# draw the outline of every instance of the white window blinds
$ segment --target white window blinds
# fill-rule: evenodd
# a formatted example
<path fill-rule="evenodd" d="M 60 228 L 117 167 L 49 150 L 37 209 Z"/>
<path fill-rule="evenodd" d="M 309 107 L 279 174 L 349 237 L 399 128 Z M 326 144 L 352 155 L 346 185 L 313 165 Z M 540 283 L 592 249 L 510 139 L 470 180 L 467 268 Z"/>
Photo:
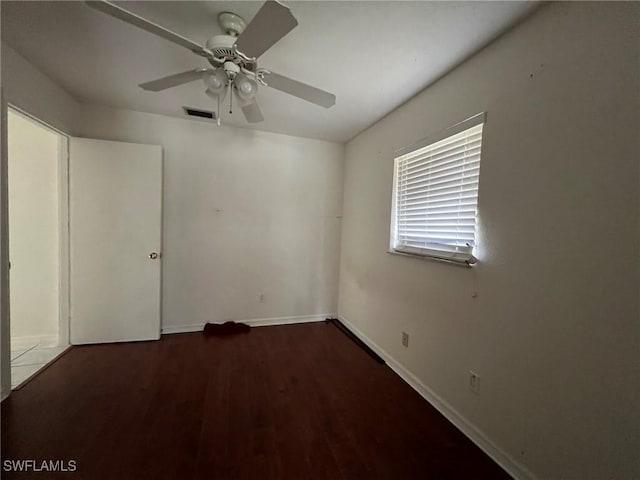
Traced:
<path fill-rule="evenodd" d="M 435 257 L 463 263 L 475 263 L 472 253 L 475 242 L 476 212 L 484 115 L 474 117 L 445 132 L 447 136 L 424 146 L 419 146 L 395 158 L 394 210 L 391 240 L 392 251 Z M 475 124 L 469 128 L 469 123 Z"/>

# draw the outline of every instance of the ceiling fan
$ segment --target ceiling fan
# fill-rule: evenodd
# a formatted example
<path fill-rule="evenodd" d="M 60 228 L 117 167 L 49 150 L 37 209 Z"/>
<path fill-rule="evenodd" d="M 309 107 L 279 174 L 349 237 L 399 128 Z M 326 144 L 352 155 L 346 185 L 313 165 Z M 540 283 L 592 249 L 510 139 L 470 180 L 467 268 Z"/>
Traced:
<path fill-rule="evenodd" d="M 231 89 L 230 103 L 235 95 L 247 121 L 253 124 L 264 120 L 256 99 L 259 85 L 273 88 L 326 108 L 333 106 L 336 99 L 335 95 L 263 68 L 258 68 L 257 59 L 266 51 L 299 24 L 288 8 L 276 0 L 267 0 L 260 9 L 248 26 L 241 17 L 231 12 L 223 12 L 218 15 L 218 22 L 226 34 L 212 37 L 202 46 L 182 36 L 128 11 L 109 1 L 86 1 L 89 6 L 179 45 L 206 59 L 210 63 L 210 67 L 193 69 L 140 84 L 142 89 L 156 92 L 201 79 L 206 87 L 205 94 L 218 101 L 218 123 L 219 119 L 220 104 Z"/>

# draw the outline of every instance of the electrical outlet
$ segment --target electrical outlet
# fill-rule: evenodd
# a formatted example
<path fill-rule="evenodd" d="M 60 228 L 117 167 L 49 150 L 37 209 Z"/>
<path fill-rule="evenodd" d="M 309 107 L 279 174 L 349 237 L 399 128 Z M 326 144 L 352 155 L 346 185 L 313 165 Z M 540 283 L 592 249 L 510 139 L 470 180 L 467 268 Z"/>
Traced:
<path fill-rule="evenodd" d="M 480 382 L 480 376 L 476 373 L 472 371 L 469 371 L 469 389 L 474 392 L 474 393 L 479 394 Z"/>
<path fill-rule="evenodd" d="M 265 295 L 266 294 L 262 293 L 259 295 L 259 299 L 260 303 L 264 303 L 265 301 Z"/>
<path fill-rule="evenodd" d="M 409 334 L 403 331 L 402 334 L 402 344 L 403 346 L 408 348 L 409 344 Z"/>

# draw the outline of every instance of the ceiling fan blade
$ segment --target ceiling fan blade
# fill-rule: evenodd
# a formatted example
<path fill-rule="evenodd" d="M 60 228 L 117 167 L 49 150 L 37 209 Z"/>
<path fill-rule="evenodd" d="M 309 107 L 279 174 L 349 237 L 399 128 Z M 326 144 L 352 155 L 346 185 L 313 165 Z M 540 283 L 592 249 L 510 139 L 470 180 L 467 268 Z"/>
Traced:
<path fill-rule="evenodd" d="M 238 38 L 235 45 L 238 50 L 247 56 L 257 58 L 297 26 L 298 22 L 292 14 L 289 8 L 275 0 L 267 0 L 243 32 Z"/>
<path fill-rule="evenodd" d="M 108 1 L 85 1 L 89 6 L 95 9 L 161 37 L 190 50 L 195 53 L 202 56 L 208 56 L 209 52 L 198 44 L 178 34 L 164 28 L 122 8 Z"/>
<path fill-rule="evenodd" d="M 265 83 L 270 87 L 292 95 L 312 103 L 328 108 L 335 104 L 336 99 L 335 95 L 317 88 L 281 75 L 274 73 L 265 74 Z"/>
<path fill-rule="evenodd" d="M 142 89 L 155 92 L 160 91 L 197 80 L 201 79 L 203 73 L 210 69 L 205 68 L 201 68 L 199 69 L 191 70 L 171 75 L 158 79 L 143 83 L 139 85 Z"/>
<path fill-rule="evenodd" d="M 236 89 L 234 87 L 234 95 L 243 112 L 244 115 L 248 123 L 258 123 L 264 120 L 264 118 L 257 102 L 255 98 L 249 101 L 243 100 L 239 95 Z"/>
<path fill-rule="evenodd" d="M 245 105 L 241 105 L 242 110 L 247 122 L 252 123 L 256 123 L 263 122 L 264 118 L 258 104 L 255 99 L 250 103 Z"/>

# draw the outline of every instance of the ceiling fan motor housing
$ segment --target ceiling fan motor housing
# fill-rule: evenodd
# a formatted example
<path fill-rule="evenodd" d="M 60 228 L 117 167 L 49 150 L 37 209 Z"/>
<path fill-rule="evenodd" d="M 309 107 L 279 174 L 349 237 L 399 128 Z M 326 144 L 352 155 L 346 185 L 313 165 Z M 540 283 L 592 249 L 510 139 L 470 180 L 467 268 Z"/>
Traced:
<path fill-rule="evenodd" d="M 233 47 L 236 41 L 235 37 L 228 35 L 217 35 L 207 40 L 206 44 L 206 48 L 212 52 L 216 58 L 231 61 L 241 66 L 250 71 L 254 71 L 256 67 L 256 63 L 247 63 L 239 56 L 234 52 Z M 220 66 L 213 63 L 211 64 L 215 67 Z"/>
<path fill-rule="evenodd" d="M 221 12 L 218 16 L 218 22 L 224 32 L 231 36 L 236 37 L 242 33 L 246 27 L 246 23 L 242 17 L 233 13 L 229 12 Z"/>
<path fill-rule="evenodd" d="M 206 48 L 212 52 L 216 58 L 230 58 L 234 56 L 233 48 L 236 38 L 228 35 L 217 35 L 207 40 L 206 44 Z"/>

